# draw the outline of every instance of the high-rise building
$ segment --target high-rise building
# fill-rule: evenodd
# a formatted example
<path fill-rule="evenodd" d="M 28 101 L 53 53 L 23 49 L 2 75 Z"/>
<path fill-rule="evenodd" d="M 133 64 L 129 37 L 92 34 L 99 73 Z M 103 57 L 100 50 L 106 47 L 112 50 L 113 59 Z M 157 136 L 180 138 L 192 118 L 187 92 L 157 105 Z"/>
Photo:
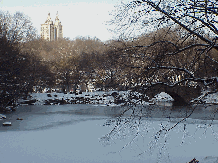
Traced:
<path fill-rule="evenodd" d="M 52 19 L 51 21 L 50 13 L 48 13 L 48 15 L 47 19 L 44 24 L 41 24 L 41 33 L 40 31 L 41 38 L 45 39 L 49 41 L 52 41 L 57 40 L 61 38 L 63 38 L 63 28 L 60 21 L 58 17 L 58 12 L 57 12 L 55 20 L 55 21 L 54 25 Z"/>

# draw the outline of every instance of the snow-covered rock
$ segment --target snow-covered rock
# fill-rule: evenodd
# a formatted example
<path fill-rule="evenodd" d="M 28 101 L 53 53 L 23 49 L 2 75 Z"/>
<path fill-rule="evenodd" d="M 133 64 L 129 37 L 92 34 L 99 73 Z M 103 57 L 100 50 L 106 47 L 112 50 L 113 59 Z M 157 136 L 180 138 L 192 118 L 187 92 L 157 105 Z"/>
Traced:
<path fill-rule="evenodd" d="M 151 99 L 154 101 L 173 101 L 174 100 L 171 96 L 164 92 L 160 92 L 162 93 L 156 95 L 155 98 Z"/>
<path fill-rule="evenodd" d="M 10 122 L 5 122 L 1 125 L 6 126 L 11 126 L 13 124 Z"/>
<path fill-rule="evenodd" d="M 0 119 L 6 119 L 6 115 L 0 114 Z"/>

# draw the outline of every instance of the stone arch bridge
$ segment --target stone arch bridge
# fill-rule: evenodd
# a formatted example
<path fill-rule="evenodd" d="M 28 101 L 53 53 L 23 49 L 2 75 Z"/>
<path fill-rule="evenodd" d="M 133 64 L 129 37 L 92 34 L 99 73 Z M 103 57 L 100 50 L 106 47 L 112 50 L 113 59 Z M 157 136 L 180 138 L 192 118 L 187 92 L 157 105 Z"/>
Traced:
<path fill-rule="evenodd" d="M 201 94 L 201 89 L 199 86 L 195 87 L 193 87 L 177 85 L 172 86 L 161 83 L 157 83 L 157 84 L 152 85 L 147 88 L 148 89 L 143 90 L 143 93 L 147 95 L 149 98 L 153 98 L 156 95 L 162 92 L 164 92 L 168 94 L 174 99 L 174 103 L 172 104 L 181 106 L 183 105 L 187 105 L 191 102 L 190 101 L 200 96 Z"/>

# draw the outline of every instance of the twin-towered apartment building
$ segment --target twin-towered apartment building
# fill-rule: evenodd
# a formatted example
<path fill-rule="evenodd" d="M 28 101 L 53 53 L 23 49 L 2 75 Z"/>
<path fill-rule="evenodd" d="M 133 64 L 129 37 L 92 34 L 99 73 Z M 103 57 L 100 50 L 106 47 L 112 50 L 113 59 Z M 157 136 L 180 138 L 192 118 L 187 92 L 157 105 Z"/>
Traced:
<path fill-rule="evenodd" d="M 41 33 L 40 31 L 41 38 L 42 38 L 49 41 L 55 41 L 61 38 L 63 38 L 63 28 L 60 21 L 58 17 L 58 11 L 56 15 L 56 16 L 54 24 L 50 16 L 50 13 L 48 13 L 48 15 L 47 19 L 44 24 L 41 24 Z"/>

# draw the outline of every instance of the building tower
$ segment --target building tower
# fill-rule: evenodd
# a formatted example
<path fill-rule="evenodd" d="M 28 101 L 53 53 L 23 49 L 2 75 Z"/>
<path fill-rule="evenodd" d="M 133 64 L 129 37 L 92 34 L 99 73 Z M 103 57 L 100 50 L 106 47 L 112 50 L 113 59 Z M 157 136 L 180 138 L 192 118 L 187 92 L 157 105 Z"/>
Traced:
<path fill-rule="evenodd" d="M 41 24 L 41 33 L 40 31 L 41 38 L 46 39 L 44 40 L 52 41 L 60 39 L 58 38 L 63 38 L 63 31 L 62 27 L 63 28 L 60 21 L 58 17 L 58 11 L 56 15 L 56 17 L 54 25 L 52 19 L 51 21 L 50 13 L 48 13 L 48 15 L 47 19 L 44 24 Z"/>
<path fill-rule="evenodd" d="M 54 29 L 54 36 L 55 40 L 58 40 L 59 38 L 63 38 L 63 34 L 62 27 L 61 23 L 58 17 L 58 12 L 57 12 L 55 20 Z"/>

